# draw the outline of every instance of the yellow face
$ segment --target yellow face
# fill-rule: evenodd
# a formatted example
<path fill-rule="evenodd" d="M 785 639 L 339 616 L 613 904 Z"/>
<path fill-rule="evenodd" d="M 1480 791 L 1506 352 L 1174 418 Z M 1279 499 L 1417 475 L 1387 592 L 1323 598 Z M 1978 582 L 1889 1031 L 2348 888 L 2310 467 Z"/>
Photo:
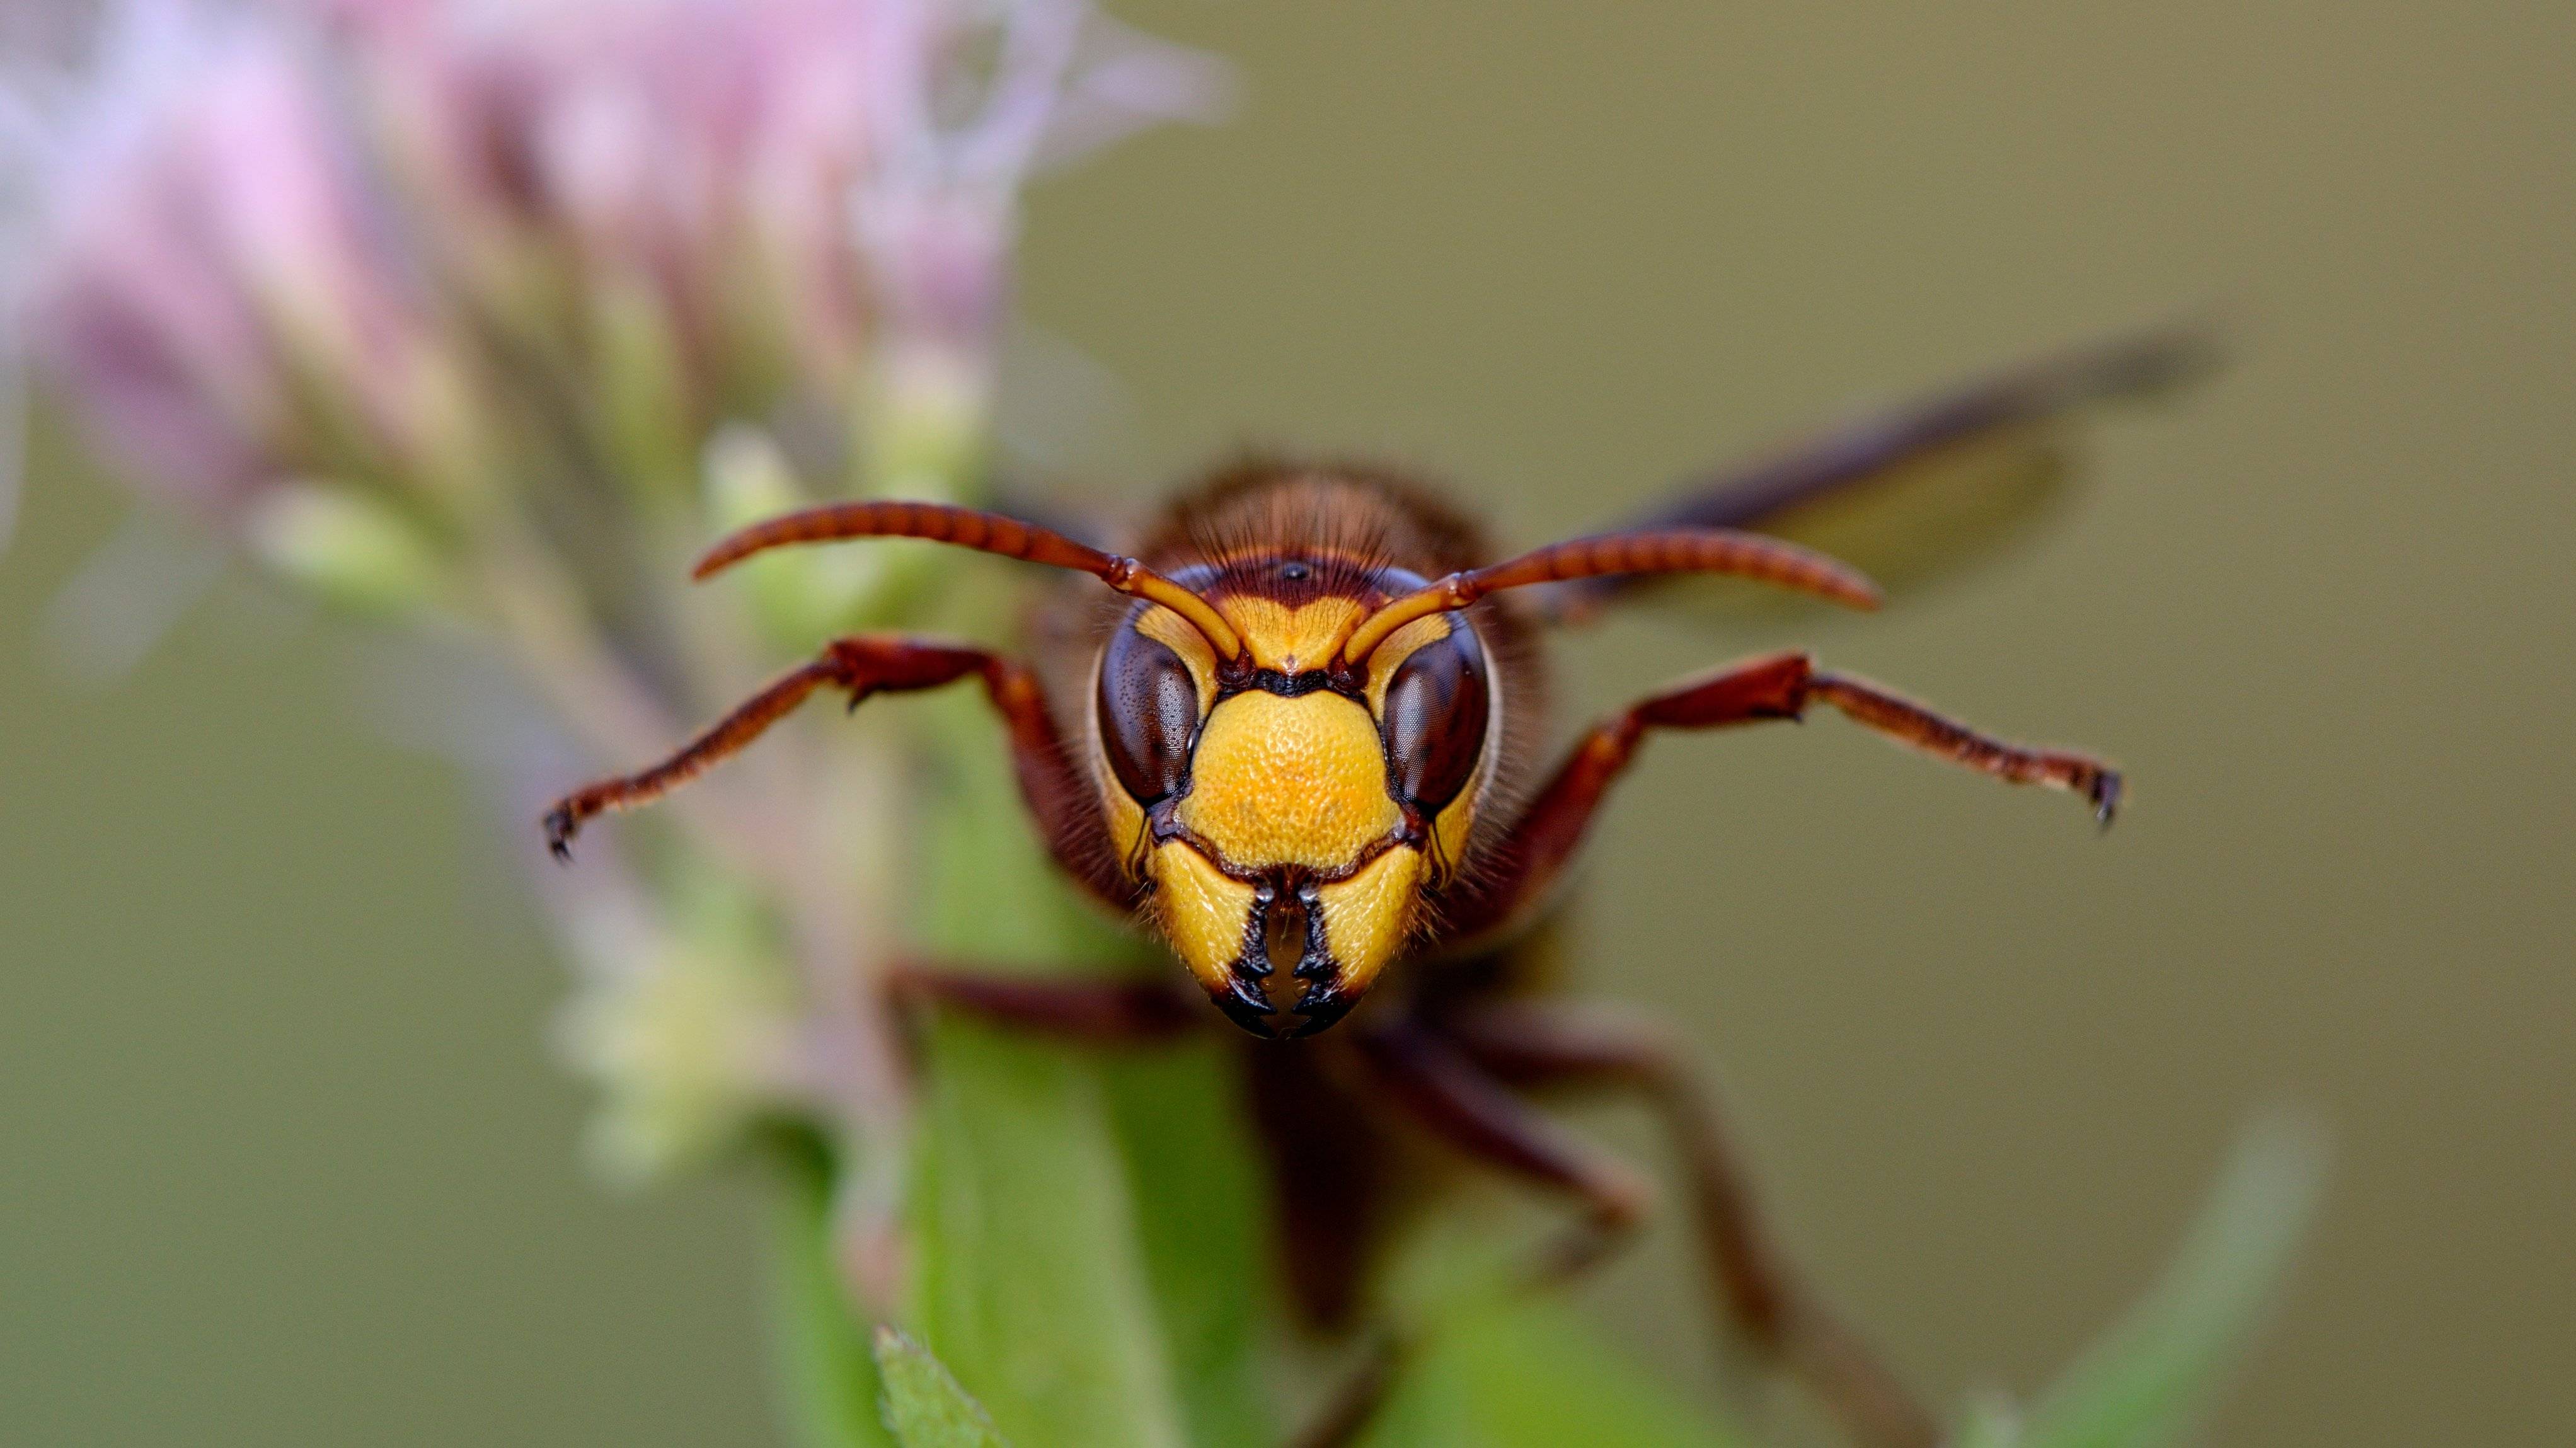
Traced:
<path fill-rule="evenodd" d="M 1249 592 L 1211 600 L 1244 640 L 1246 658 L 1222 663 L 1197 631 L 1157 605 L 1134 608 L 1101 655 L 1091 722 L 1096 776 L 1120 858 L 1149 891 L 1152 917 L 1184 965 L 1230 1017 L 1258 1035 L 1308 1035 L 1339 1020 L 1401 955 L 1422 922 L 1425 895 L 1457 867 L 1488 775 L 1491 691 L 1482 643 L 1462 615 L 1425 617 L 1389 638 L 1360 669 L 1323 667 L 1364 606 L 1356 599 L 1328 595 L 1293 606 Z"/>

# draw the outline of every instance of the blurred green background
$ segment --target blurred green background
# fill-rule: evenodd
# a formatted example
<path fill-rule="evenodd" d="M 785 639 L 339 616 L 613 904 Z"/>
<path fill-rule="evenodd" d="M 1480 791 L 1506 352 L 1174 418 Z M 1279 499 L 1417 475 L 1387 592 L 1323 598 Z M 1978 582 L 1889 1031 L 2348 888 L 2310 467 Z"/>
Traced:
<path fill-rule="evenodd" d="M 2576 1415 L 2576 730 L 2576 487 L 2576 25 L 2565 5 L 2057 7 L 1299 5 L 1157 0 L 1119 13 L 1241 64 L 1248 104 L 1230 128 L 1154 136 L 1040 192 L 1029 219 L 1023 307 L 1036 327 L 1091 354 L 1128 399 L 1079 428 L 1039 415 L 1025 429 L 1098 492 L 1139 497 L 1246 439 L 1388 454 L 1451 476 L 1514 543 L 1546 540 L 1623 511 L 1694 465 L 1889 396 L 2204 301 L 2235 319 L 2237 365 L 2184 405 L 2105 428 L 2088 499 L 2041 548 L 1890 615 L 1788 637 L 2007 733 L 2100 745 L 2132 769 L 2135 806 L 2103 841 L 2068 807 L 1921 764 L 1838 724 L 1658 744 L 1608 820 L 1584 913 L 1585 985 L 1670 1012 L 1705 1037 L 1794 1249 L 1925 1387 L 2036 1386 L 2148 1279 L 2249 1106 L 2288 1098 L 2329 1119 L 2340 1161 L 2312 1250 L 2210 1437 L 2226 1444 L 2558 1441 Z M 447 766 L 384 742 L 351 682 L 354 649 L 247 587 L 222 588 L 130 676 L 101 689 L 47 664 L 38 620 L 123 505 L 44 462 L 0 583 L 0 1441 L 772 1443 L 759 1369 L 758 1193 L 727 1179 L 623 1201 L 588 1184 L 574 1157 L 583 1094 L 549 1063 L 544 1025 L 562 990 L 499 841 Z M 1673 1376 L 1713 1383 L 1679 1246 L 1659 1238 L 1598 1288 L 1602 1312 Z M 1670 620 L 1634 620 L 1566 651 L 1573 718 L 1713 659 L 1718 643 Z"/>

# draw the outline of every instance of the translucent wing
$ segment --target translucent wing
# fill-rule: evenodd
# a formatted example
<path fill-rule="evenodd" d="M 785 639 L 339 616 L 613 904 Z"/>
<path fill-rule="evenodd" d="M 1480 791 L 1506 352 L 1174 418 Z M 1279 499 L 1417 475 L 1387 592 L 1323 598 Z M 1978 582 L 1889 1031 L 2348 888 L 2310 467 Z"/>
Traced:
<path fill-rule="evenodd" d="M 1757 531 L 1801 543 L 1856 565 L 1897 598 L 1988 560 L 2029 535 L 2066 500 L 2074 472 L 2068 425 L 2087 406 L 2166 393 L 2208 371 L 2217 352 L 2209 330 L 2192 325 L 2130 335 L 2038 360 L 1920 401 L 1862 416 L 1755 461 L 1714 471 L 1683 483 L 1667 502 L 1629 522 L 1633 527 L 1692 525 Z M 1741 618 L 1800 606 L 1775 594 L 1725 583 L 1658 585 L 1676 600 Z M 1563 617 L 1579 618 L 1654 581 L 1631 575 L 1549 585 L 1543 605 Z"/>

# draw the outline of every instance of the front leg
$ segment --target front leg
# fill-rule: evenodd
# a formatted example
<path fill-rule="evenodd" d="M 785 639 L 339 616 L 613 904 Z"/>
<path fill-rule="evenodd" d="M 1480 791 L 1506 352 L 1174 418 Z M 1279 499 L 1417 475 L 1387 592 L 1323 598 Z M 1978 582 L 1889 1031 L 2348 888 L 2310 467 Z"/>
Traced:
<path fill-rule="evenodd" d="M 1588 732 L 1497 845 L 1490 868 L 1472 873 L 1439 905 L 1446 939 L 1469 941 L 1502 927 L 1542 900 L 1580 845 L 1608 788 L 1632 762 L 1648 730 L 1709 728 L 1771 720 L 1800 720 L 1811 703 L 1826 703 L 1861 724 L 1911 748 L 2009 782 L 2035 784 L 2077 793 L 2091 802 L 2097 819 L 2107 827 L 2121 798 L 2121 776 L 2107 764 L 2084 753 L 2024 747 L 1992 737 L 1864 679 L 1817 670 L 1804 653 L 1783 653 L 1746 662 L 1651 696 Z"/>
<path fill-rule="evenodd" d="M 778 678 L 668 759 L 641 772 L 595 782 L 561 799 L 543 819 L 548 847 L 558 858 L 569 859 L 571 842 L 589 819 L 654 801 L 746 747 L 821 688 L 845 691 L 852 710 L 874 693 L 922 691 L 976 675 L 1005 723 L 1021 790 L 1056 861 L 1104 901 L 1123 909 L 1135 904 L 1135 890 L 1098 843 L 1102 830 L 1097 803 L 1055 726 L 1036 678 L 1026 666 L 983 649 L 899 635 L 859 635 L 832 641 L 817 659 Z"/>

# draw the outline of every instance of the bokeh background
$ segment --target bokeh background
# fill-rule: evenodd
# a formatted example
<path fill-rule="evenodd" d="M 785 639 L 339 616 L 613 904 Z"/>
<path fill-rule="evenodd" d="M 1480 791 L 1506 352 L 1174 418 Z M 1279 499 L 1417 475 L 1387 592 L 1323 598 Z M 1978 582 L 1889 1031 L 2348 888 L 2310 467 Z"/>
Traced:
<path fill-rule="evenodd" d="M 1710 1045 L 1787 1236 L 1923 1385 L 2035 1387 L 2147 1280 L 2248 1110 L 2288 1099 L 2331 1123 L 2339 1164 L 2309 1255 L 2209 1434 L 2217 1444 L 2558 1441 L 2576 1409 L 2576 584 L 2576 29 L 2563 5 L 1988 7 L 1334 5 L 1126 0 L 1121 15 L 1237 61 L 1248 101 L 1229 128 L 1152 136 L 1036 194 L 1025 249 L 1026 363 L 1057 401 L 1018 420 L 1025 439 L 1096 496 L 1140 498 L 1246 440 L 1381 454 L 1433 468 L 1524 543 L 1615 515 L 1693 466 L 1885 397 L 2198 303 L 2231 318 L 2236 364 L 2200 394 L 2102 429 L 2086 500 L 2037 548 L 1889 615 L 1789 638 L 2006 732 L 2101 745 L 2132 769 L 2134 808 L 2100 841 L 2071 809 L 1914 762 L 1839 724 L 1658 744 L 1607 822 L 1584 914 L 1584 984 L 1687 1020 Z M 752 1184 L 723 1178 L 621 1200 L 584 1179 L 574 1154 L 582 1092 L 549 1062 L 544 1023 L 563 989 L 486 819 L 446 766 L 391 741 L 344 638 L 245 583 L 222 586 L 129 675 L 100 687 L 49 663 L 42 618 L 123 507 L 46 450 L 0 584 L 0 1439 L 15 1443 L 770 1443 Z M 1600 1311 L 1676 1378 L 1710 1382 L 1679 1246 L 1660 1239 L 1599 1286 Z M 1565 651 L 1575 714 L 1605 708 L 1727 646 L 1685 624 L 1616 622 Z"/>

